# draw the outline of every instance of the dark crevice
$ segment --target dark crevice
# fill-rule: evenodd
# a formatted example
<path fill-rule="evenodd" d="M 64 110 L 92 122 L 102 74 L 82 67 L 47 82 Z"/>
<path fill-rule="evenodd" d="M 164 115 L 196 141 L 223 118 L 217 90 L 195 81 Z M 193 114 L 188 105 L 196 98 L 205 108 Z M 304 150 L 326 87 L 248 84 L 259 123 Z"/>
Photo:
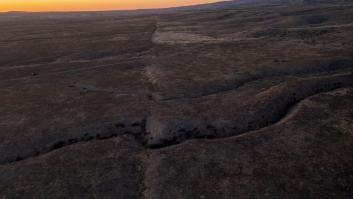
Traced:
<path fill-rule="evenodd" d="M 244 114 L 240 116 L 236 116 L 230 120 L 231 124 L 227 124 L 216 127 L 212 125 L 212 121 L 207 121 L 206 123 L 195 126 L 188 124 L 181 124 L 172 122 L 166 125 L 158 132 L 149 136 L 148 143 L 148 147 L 155 149 L 178 144 L 191 139 L 209 139 L 229 137 L 238 135 L 273 125 L 279 121 L 297 104 L 311 96 L 321 93 L 330 91 L 347 86 L 353 85 L 353 75 L 337 75 L 339 76 L 325 77 L 322 79 L 310 79 L 303 85 L 300 84 L 307 80 L 299 80 L 297 87 L 289 84 L 284 91 L 282 91 L 271 97 L 272 98 L 260 106 L 252 105 L 256 107 L 255 112 L 251 113 L 244 112 Z"/>
<path fill-rule="evenodd" d="M 179 144 L 191 139 L 214 139 L 234 136 L 269 127 L 274 125 L 282 120 L 292 108 L 306 99 L 311 96 L 330 91 L 347 86 L 352 85 L 353 80 L 352 75 L 341 75 L 339 79 L 335 80 L 324 79 L 328 82 L 322 82 L 313 84 L 309 91 L 302 93 L 299 91 L 306 89 L 303 85 L 299 86 L 293 91 L 288 91 L 278 94 L 270 101 L 264 104 L 263 107 L 259 107 L 254 115 L 250 115 L 250 120 L 243 121 L 237 120 L 230 126 L 225 126 L 217 127 L 211 124 L 206 124 L 203 126 L 186 127 L 181 126 L 176 129 L 169 129 L 170 136 L 159 138 L 154 137 L 153 132 L 149 132 L 146 127 L 148 122 L 146 118 L 140 120 L 120 122 L 113 123 L 106 126 L 98 127 L 94 130 L 90 128 L 82 130 L 76 130 L 80 133 L 74 132 L 72 136 L 69 132 L 70 137 L 57 141 L 52 144 L 41 149 L 35 148 L 32 152 L 25 155 L 19 155 L 6 160 L 2 160 L 1 164 L 8 164 L 43 155 L 64 147 L 76 144 L 82 142 L 87 142 L 93 140 L 105 140 L 125 135 L 129 136 L 133 136 L 139 145 L 147 149 L 158 149 Z M 273 111 L 275 109 L 278 111 Z"/>
<path fill-rule="evenodd" d="M 337 87 L 327 91 L 322 91 L 313 95 L 307 96 L 306 98 L 299 101 L 293 101 L 286 107 L 284 112 L 279 115 L 276 119 L 272 119 L 268 121 L 259 121 L 258 125 L 251 122 L 247 125 L 247 130 L 239 131 L 237 126 L 234 126 L 232 129 L 235 133 L 231 135 L 224 135 L 218 132 L 223 131 L 214 127 L 210 128 L 210 125 L 207 125 L 206 128 L 214 132 L 213 134 L 200 134 L 200 131 L 196 128 L 190 131 L 185 131 L 186 134 L 176 135 L 171 138 L 165 139 L 160 139 L 159 143 L 151 144 L 147 145 L 148 148 L 153 149 L 158 149 L 165 148 L 180 144 L 186 141 L 195 139 L 218 139 L 237 136 L 249 133 L 263 129 L 269 128 L 276 125 L 281 123 L 286 117 L 289 113 L 294 111 L 294 107 L 298 107 L 301 102 L 309 98 L 319 94 L 339 89 L 344 87 Z"/>

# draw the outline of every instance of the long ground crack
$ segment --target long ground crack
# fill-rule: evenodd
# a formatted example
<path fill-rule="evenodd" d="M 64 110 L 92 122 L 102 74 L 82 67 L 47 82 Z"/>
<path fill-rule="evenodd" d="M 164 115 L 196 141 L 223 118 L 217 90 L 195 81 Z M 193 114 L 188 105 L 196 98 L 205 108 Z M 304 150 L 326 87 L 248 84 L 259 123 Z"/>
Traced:
<path fill-rule="evenodd" d="M 353 85 L 353 78 L 351 74 L 345 74 L 341 75 L 335 75 L 331 77 L 327 77 L 310 79 L 311 82 L 301 82 L 299 86 L 294 87 L 294 90 L 285 90 L 275 96 L 253 115 L 248 115 L 253 119 L 246 122 L 253 123 L 239 130 L 231 128 L 225 133 L 222 134 L 218 129 L 210 124 L 204 124 L 205 126 L 194 127 L 191 129 L 166 129 L 172 134 L 164 133 L 163 129 L 159 132 L 151 132 L 148 126 L 148 118 L 146 117 L 129 121 L 102 124 L 95 126 L 84 127 L 77 129 L 71 129 L 64 133 L 62 137 L 53 138 L 51 143 L 44 144 L 41 148 L 31 149 L 30 144 L 27 151 L 21 154 L 10 154 L 0 157 L 0 164 L 8 164 L 40 156 L 67 146 L 82 142 L 87 142 L 93 140 L 102 140 L 109 139 L 125 135 L 133 136 L 140 145 L 147 149 L 157 149 L 179 144 L 191 139 L 214 139 L 234 136 L 250 132 L 275 125 L 285 117 L 288 112 L 293 107 L 309 97 L 322 93 Z M 268 110 L 275 106 L 278 107 L 275 112 Z M 238 125 L 243 121 L 237 120 L 234 125 Z M 270 114 L 264 116 L 268 111 Z M 201 131 L 205 128 L 205 132 Z"/>

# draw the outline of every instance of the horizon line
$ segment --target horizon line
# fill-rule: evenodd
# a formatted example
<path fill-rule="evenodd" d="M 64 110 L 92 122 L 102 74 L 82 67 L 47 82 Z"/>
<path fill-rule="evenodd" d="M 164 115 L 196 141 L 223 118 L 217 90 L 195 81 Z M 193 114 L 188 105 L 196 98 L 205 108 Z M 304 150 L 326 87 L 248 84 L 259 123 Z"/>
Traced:
<path fill-rule="evenodd" d="M 69 13 L 88 12 L 112 12 L 116 11 L 116 12 L 120 11 L 124 12 L 131 11 L 140 11 L 157 10 L 170 9 L 187 7 L 198 6 L 213 4 L 234 1 L 232 0 L 220 0 L 218 1 L 217 1 L 206 3 L 192 4 L 176 6 L 155 7 L 137 8 L 129 8 L 123 9 L 125 8 L 119 9 L 103 9 L 89 10 L 91 9 L 83 10 L 75 10 L 71 9 L 65 10 L 37 10 L 39 11 L 33 10 L 13 10 L 1 11 L 0 9 L 0 13 Z"/>

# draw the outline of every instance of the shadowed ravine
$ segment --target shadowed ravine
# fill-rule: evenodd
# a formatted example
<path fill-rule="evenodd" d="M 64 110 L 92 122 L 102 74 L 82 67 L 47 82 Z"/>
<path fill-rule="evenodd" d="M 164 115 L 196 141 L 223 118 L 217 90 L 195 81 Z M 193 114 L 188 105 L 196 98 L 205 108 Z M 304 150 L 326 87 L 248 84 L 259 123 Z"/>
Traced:
<path fill-rule="evenodd" d="M 282 84 L 276 85 L 258 94 L 261 95 L 269 95 L 269 98 L 264 101 L 260 106 L 256 105 L 256 110 L 247 116 L 241 115 L 240 119 L 232 118 L 233 126 L 226 128 L 218 129 L 210 124 L 204 124 L 204 126 L 185 126 L 181 123 L 175 129 L 169 128 L 156 130 L 160 132 L 152 131 L 157 129 L 153 125 L 155 123 L 148 118 L 144 118 L 128 121 L 101 124 L 94 126 L 90 126 L 78 129 L 72 129 L 62 134 L 66 137 L 48 138 L 52 142 L 41 143 L 31 146 L 27 146 L 25 151 L 21 154 L 5 156 L 3 154 L 0 160 L 1 164 L 13 163 L 43 155 L 58 149 L 81 142 L 87 142 L 91 140 L 103 140 L 125 135 L 133 136 L 138 143 L 145 148 L 156 149 L 162 148 L 179 144 L 190 139 L 215 139 L 239 135 L 275 125 L 281 122 L 291 109 L 306 99 L 318 94 L 353 85 L 353 79 L 351 74 L 334 74 L 336 75 L 301 78 L 291 82 L 283 82 Z M 36 146 L 36 151 L 33 150 L 33 146 Z"/>

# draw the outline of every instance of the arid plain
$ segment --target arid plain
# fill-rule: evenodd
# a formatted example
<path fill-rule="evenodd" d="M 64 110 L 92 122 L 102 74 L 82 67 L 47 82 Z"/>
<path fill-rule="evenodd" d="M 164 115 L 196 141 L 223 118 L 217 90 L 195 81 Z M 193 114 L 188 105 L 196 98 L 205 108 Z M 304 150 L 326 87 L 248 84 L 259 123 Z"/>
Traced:
<path fill-rule="evenodd" d="M 221 9 L 137 13 L 101 12 L 65 13 L 4 13 L 0 15 L 0 198 L 142 198 L 151 199 L 180 198 L 353 198 L 353 1 L 333 2 L 319 4 L 303 3 L 292 4 L 246 5 Z"/>

